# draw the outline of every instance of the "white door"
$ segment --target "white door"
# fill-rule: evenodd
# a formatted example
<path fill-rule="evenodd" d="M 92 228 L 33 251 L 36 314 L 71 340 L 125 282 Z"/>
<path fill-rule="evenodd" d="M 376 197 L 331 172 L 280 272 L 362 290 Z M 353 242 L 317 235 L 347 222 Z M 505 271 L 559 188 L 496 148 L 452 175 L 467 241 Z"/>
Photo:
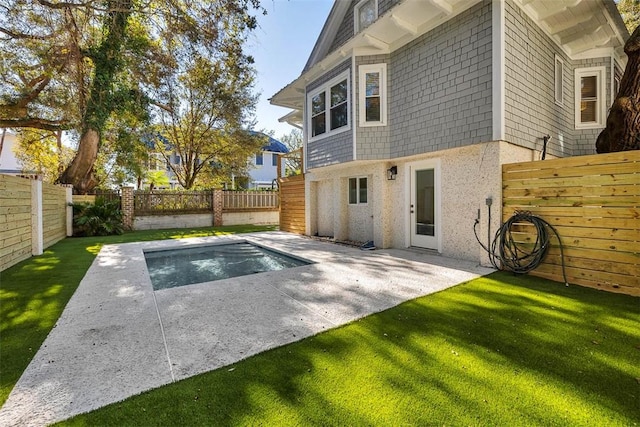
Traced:
<path fill-rule="evenodd" d="M 410 246 L 433 249 L 440 251 L 440 233 L 441 229 L 440 216 L 440 193 L 439 170 L 438 161 L 427 161 L 410 165 L 410 202 L 409 211 L 410 233 Z"/>

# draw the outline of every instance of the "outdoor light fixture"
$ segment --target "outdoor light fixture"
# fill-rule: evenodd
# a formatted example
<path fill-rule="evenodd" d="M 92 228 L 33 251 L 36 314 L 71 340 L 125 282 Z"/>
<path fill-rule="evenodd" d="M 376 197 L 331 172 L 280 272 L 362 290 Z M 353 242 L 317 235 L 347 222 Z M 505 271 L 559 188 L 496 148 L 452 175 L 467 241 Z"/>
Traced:
<path fill-rule="evenodd" d="M 395 180 L 397 175 L 397 166 L 391 166 L 387 171 L 387 179 L 390 180 Z"/>

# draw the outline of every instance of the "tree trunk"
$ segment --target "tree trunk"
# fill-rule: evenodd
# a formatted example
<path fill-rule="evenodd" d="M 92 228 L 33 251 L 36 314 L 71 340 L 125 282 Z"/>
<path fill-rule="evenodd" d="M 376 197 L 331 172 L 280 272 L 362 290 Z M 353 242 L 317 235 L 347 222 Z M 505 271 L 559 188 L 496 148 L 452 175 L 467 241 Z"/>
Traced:
<path fill-rule="evenodd" d="M 639 25 L 625 44 L 624 50 L 628 57 L 628 62 L 620 84 L 618 93 L 609 113 L 605 129 L 599 135 L 596 142 L 596 152 L 601 153 L 615 152 L 640 149 L 640 27 Z"/>
<path fill-rule="evenodd" d="M 97 185 L 97 181 L 94 176 L 93 169 L 98 152 L 100 137 L 98 131 L 91 129 L 87 129 L 82 135 L 78 146 L 78 150 L 72 162 L 57 181 L 68 184 L 72 184 L 74 193 L 79 194 L 86 194 L 90 191 Z"/>

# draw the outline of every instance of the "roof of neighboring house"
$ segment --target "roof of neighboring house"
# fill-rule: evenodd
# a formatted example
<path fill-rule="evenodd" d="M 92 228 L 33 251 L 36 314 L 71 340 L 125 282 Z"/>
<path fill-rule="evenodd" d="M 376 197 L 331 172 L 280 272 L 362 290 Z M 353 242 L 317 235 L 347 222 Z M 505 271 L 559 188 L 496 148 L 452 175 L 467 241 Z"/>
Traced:
<path fill-rule="evenodd" d="M 249 132 L 255 136 L 259 136 L 268 138 L 268 143 L 262 147 L 262 151 L 266 151 L 280 153 L 288 153 L 289 149 L 281 142 L 261 132 L 251 131 Z"/>

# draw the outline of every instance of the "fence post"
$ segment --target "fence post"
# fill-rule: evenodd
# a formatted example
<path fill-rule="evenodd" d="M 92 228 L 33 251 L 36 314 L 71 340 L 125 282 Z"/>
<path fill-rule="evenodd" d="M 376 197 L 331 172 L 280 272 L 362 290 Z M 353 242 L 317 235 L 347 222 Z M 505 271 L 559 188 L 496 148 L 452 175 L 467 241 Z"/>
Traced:
<path fill-rule="evenodd" d="M 42 190 L 42 181 L 38 179 L 31 179 L 31 231 L 32 255 L 39 255 L 43 254 L 43 211 L 42 206 L 43 202 L 42 197 L 43 197 Z"/>
<path fill-rule="evenodd" d="M 214 189 L 212 197 L 213 197 L 213 226 L 223 226 L 223 217 L 222 213 L 223 205 L 223 194 L 221 189 Z"/>
<path fill-rule="evenodd" d="M 63 184 L 62 187 L 64 187 L 66 191 L 65 199 L 66 201 L 66 236 L 70 238 L 73 234 L 73 211 L 72 202 L 73 204 L 72 190 L 73 186 L 70 184 Z"/>
<path fill-rule="evenodd" d="M 123 216 L 123 225 L 126 230 L 133 230 L 134 216 L 134 194 L 133 187 L 127 186 L 121 188 L 121 208 Z"/>

